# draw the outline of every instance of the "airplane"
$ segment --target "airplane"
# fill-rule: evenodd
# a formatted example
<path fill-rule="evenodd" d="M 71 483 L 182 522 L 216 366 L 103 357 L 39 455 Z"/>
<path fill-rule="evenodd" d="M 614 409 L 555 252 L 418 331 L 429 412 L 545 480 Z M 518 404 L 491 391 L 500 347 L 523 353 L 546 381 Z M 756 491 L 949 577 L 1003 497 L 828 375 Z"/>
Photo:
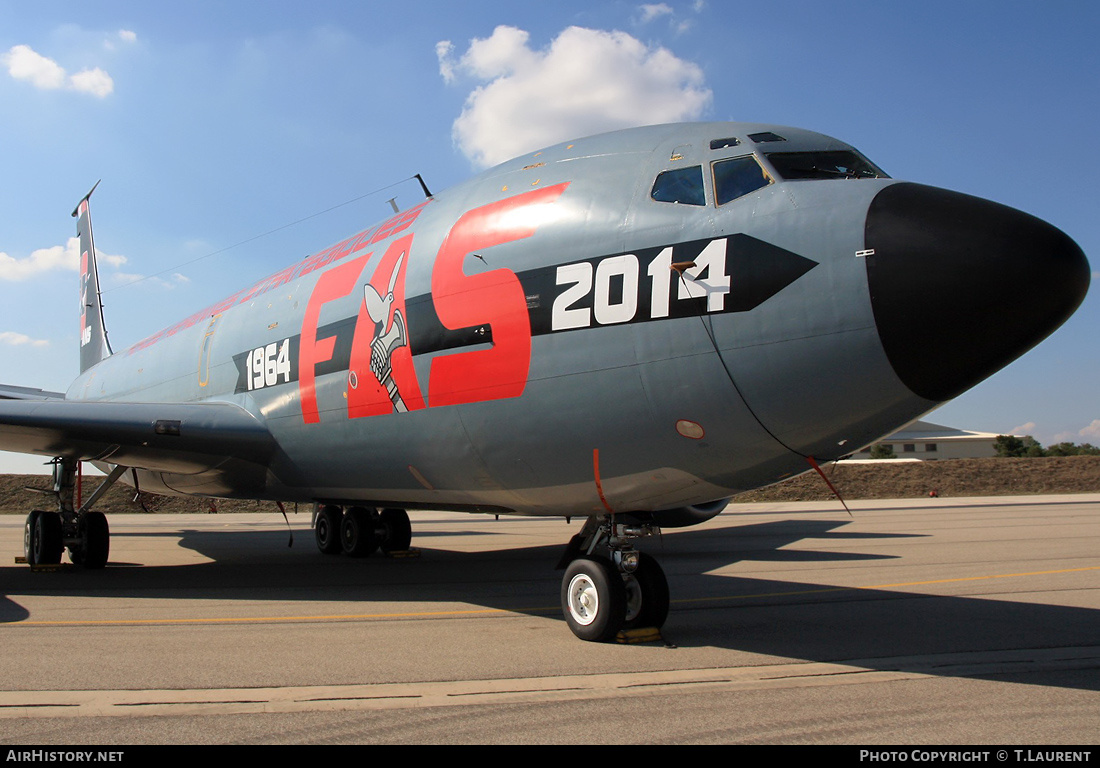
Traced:
<path fill-rule="evenodd" d="M 560 561 L 562 615 L 582 640 L 611 641 L 623 630 L 664 625 L 671 601 L 667 579 L 655 558 L 635 547 L 639 539 L 713 518 L 738 492 L 768 485 L 853 452 L 965 391 L 1043 340 L 1072 314 L 1088 292 L 1090 268 L 1081 247 L 1057 228 L 1028 214 L 965 194 L 891 178 L 852 146 L 825 135 L 792 127 L 744 123 L 694 123 L 640 127 L 564 142 L 503 163 L 424 201 L 258 281 L 118 352 L 112 351 L 104 321 L 87 193 L 74 212 L 80 243 L 80 374 L 63 394 L 12 386 L 0 390 L 0 448 L 51 457 L 56 510 L 31 510 L 25 524 L 25 555 L 30 565 L 59 563 L 65 548 L 74 564 L 101 569 L 109 558 L 109 525 L 95 503 L 116 480 L 155 493 L 312 503 L 316 543 L 322 553 L 356 557 L 410 549 L 410 509 L 585 518 Z M 84 460 L 108 473 L 99 488 L 82 500 L 75 479 Z"/>

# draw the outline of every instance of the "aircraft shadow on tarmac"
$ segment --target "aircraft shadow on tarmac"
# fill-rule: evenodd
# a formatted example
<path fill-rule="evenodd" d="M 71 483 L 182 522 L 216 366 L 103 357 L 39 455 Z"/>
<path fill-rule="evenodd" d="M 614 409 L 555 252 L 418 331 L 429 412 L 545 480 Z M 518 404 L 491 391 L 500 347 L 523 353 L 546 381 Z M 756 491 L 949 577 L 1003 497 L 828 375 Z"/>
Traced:
<path fill-rule="evenodd" d="M 1013 601 L 990 597 L 955 597 L 884 588 L 859 588 L 781 579 L 712 575 L 713 571 L 737 562 L 800 563 L 838 563 L 892 559 L 879 554 L 781 549 L 804 538 L 851 541 L 917 537 L 913 534 L 844 532 L 846 522 L 796 519 L 702 530 L 686 529 L 642 543 L 662 561 L 672 586 L 673 606 L 662 635 L 677 647 L 717 647 L 765 655 L 821 662 L 857 661 L 864 668 L 951 675 L 956 673 L 904 658 L 944 654 L 1094 646 L 1100 636 L 1100 610 Z M 556 604 L 560 572 L 553 570 L 563 545 L 464 552 L 420 546 L 421 557 L 410 559 L 324 557 L 315 550 L 311 532 L 298 530 L 289 550 L 287 531 L 176 531 L 161 533 L 117 534 L 119 543 L 129 535 L 182 537 L 180 545 L 212 558 L 212 562 L 192 565 L 121 567 L 129 564 L 113 561 L 104 571 L 32 573 L 23 566 L 0 567 L 5 596 L 0 597 L 0 624 L 25 621 L 29 612 L 7 594 L 114 597 L 217 598 L 221 600 L 323 601 L 360 603 L 355 613 L 369 614 L 373 603 L 463 602 L 517 613 L 561 617 Z M 1100 676 L 1095 669 L 1075 673 L 1032 671 L 1017 675 L 1002 669 L 987 673 L 980 670 L 965 671 L 966 676 L 1100 691 Z M 421 546 L 432 532 L 413 538 Z"/>

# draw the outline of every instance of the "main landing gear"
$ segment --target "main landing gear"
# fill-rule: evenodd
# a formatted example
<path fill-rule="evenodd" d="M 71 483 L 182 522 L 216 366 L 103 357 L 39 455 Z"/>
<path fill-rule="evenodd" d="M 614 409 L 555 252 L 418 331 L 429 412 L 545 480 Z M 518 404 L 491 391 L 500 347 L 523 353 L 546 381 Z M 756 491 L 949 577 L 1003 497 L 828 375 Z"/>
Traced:
<path fill-rule="evenodd" d="M 342 552 L 351 557 L 366 557 L 379 550 L 386 554 L 409 551 L 411 542 L 411 523 L 406 510 L 389 507 L 380 511 L 370 507 L 351 507 L 346 510 L 336 505 L 315 505 L 313 525 L 318 549 L 325 554 L 338 554 Z"/>
<path fill-rule="evenodd" d="M 628 524 L 617 522 L 610 516 L 591 516 L 581 531 L 571 540 L 558 567 L 566 570 L 561 585 L 561 600 L 564 617 L 573 633 L 582 640 L 606 642 L 616 638 L 620 631 L 649 628 L 660 629 L 667 617 L 670 601 L 667 580 L 661 567 L 651 555 L 634 550 L 631 541 L 636 538 L 654 535 L 659 529 L 653 524 Z M 599 550 L 608 554 L 593 554 Z"/>
<path fill-rule="evenodd" d="M 121 466 L 116 467 L 106 479 L 77 511 L 74 504 L 77 461 L 58 458 L 54 463 L 52 494 L 57 498 L 57 511 L 33 510 L 26 518 L 24 534 L 24 554 L 26 562 L 32 566 L 52 565 L 61 563 L 62 553 L 67 549 L 72 563 L 90 569 L 101 569 L 107 564 L 110 550 L 110 533 L 106 517 L 100 512 L 89 509 L 127 469 Z"/>

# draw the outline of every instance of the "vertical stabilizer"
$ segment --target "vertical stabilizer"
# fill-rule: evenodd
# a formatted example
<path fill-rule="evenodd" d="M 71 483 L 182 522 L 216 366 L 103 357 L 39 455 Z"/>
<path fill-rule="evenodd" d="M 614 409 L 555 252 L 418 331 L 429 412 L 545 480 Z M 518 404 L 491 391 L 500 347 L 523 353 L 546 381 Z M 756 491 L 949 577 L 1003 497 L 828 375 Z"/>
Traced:
<path fill-rule="evenodd" d="M 84 197 L 71 215 L 77 218 L 77 229 L 80 253 L 80 368 L 82 372 L 112 354 L 105 327 L 90 214 L 89 200 L 99 181 Z"/>

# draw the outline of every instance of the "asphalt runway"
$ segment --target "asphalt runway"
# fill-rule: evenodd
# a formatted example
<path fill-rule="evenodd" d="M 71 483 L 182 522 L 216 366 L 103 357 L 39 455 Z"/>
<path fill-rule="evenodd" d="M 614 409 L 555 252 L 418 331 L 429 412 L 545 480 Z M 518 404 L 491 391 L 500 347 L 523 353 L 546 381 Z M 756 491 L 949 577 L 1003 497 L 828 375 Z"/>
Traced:
<path fill-rule="evenodd" d="M 641 542 L 666 569 L 674 603 L 661 641 L 633 645 L 584 643 L 574 638 L 560 616 L 558 556 L 582 521 L 413 513 L 415 559 L 321 556 L 313 542 L 307 509 L 290 518 L 295 544 L 276 508 L 244 515 L 113 515 L 111 563 L 102 571 L 33 572 L 13 560 L 22 553 L 22 516 L 0 515 L 0 741 L 7 744 L 246 743 L 671 743 L 1095 744 L 1100 719 L 1100 494 L 1064 496 L 854 502 L 852 518 L 836 503 L 737 505 L 708 523 Z"/>

